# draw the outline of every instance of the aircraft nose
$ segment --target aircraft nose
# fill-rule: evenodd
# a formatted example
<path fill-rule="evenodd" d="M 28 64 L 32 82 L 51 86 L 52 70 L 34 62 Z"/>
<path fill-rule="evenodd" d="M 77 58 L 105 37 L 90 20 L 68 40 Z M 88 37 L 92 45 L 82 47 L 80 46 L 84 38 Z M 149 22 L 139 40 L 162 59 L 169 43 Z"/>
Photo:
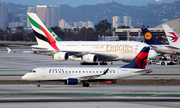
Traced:
<path fill-rule="evenodd" d="M 24 76 L 23 75 L 21 79 L 23 80 L 26 80 L 28 76 L 26 73 Z"/>
<path fill-rule="evenodd" d="M 152 58 L 156 58 L 157 54 L 158 53 L 154 50 L 150 50 L 149 53 L 148 57 L 149 59 Z"/>

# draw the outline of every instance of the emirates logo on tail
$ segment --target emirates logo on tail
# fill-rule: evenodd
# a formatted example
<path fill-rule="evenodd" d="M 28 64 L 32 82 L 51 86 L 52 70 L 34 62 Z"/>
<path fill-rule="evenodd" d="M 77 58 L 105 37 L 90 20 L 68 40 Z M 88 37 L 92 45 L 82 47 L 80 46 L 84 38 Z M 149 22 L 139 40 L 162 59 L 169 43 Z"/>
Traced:
<path fill-rule="evenodd" d="M 55 50 L 59 50 L 59 49 L 56 45 L 56 40 L 47 32 L 49 31 L 47 31 L 40 25 L 39 25 L 46 36 L 50 42 L 50 44 Z"/>

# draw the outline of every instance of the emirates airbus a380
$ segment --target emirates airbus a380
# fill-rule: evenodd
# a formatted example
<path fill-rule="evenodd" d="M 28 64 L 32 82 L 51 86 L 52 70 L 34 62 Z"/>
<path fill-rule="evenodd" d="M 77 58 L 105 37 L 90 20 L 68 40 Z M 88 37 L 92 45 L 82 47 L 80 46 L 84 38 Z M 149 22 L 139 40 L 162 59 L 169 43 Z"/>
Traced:
<path fill-rule="evenodd" d="M 83 63 L 92 63 L 112 61 L 123 60 L 132 60 L 140 51 L 143 47 L 150 47 L 148 44 L 139 42 L 131 41 L 82 41 L 56 41 L 56 37 L 54 37 L 51 33 L 45 26 L 39 18 L 35 13 L 27 13 L 30 22 L 36 38 L 38 45 L 33 45 L 32 48 L 35 52 L 36 51 L 41 54 L 44 54 L 52 56 L 55 60 L 63 61 L 68 59 L 73 60 L 83 61 Z M 151 47 L 150 50 L 148 58 L 155 58 L 157 54 Z"/>

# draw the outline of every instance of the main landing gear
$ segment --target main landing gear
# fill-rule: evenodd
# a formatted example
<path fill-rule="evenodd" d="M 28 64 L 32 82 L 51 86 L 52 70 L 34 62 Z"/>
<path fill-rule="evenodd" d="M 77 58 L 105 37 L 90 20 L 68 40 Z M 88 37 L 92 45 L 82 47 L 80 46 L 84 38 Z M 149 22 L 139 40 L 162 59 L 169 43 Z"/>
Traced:
<path fill-rule="evenodd" d="M 85 62 L 81 62 L 80 65 L 99 65 L 97 64 L 99 63 L 89 63 Z M 107 65 L 107 62 L 102 62 L 100 63 L 99 64 L 101 65 Z M 111 64 L 112 66 L 112 63 Z"/>
<path fill-rule="evenodd" d="M 89 87 L 89 83 L 83 82 L 83 87 Z"/>
<path fill-rule="evenodd" d="M 107 65 L 107 62 L 104 62 L 104 61 L 99 64 L 101 65 Z"/>
<path fill-rule="evenodd" d="M 80 65 L 98 65 L 98 63 L 93 63 L 81 62 Z"/>
<path fill-rule="evenodd" d="M 37 87 L 38 87 L 42 86 L 40 85 L 40 81 L 37 81 Z"/>

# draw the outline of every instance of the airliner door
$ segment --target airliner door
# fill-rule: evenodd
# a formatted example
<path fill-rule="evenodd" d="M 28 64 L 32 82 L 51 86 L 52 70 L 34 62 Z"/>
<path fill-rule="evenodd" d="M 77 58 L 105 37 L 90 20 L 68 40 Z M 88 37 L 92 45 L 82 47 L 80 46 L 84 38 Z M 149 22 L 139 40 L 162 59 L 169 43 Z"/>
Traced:
<path fill-rule="evenodd" d="M 46 75 L 46 70 L 47 69 L 43 68 L 42 67 L 41 72 L 42 77 L 45 77 Z"/>
<path fill-rule="evenodd" d="M 121 73 L 121 68 L 117 67 L 117 76 L 120 77 Z"/>

